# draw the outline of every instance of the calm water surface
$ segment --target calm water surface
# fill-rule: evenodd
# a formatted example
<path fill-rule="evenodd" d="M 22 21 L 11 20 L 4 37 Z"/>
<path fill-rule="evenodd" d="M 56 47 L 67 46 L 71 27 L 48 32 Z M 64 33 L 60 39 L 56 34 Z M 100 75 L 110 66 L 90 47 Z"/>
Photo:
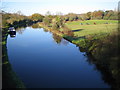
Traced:
<path fill-rule="evenodd" d="M 54 36 L 49 32 L 45 32 L 43 28 L 40 28 L 34 29 L 30 27 L 26 27 L 28 28 L 21 29 L 17 31 L 16 36 L 17 37 L 12 38 L 8 35 L 7 43 L 8 53 L 9 59 L 13 69 L 16 73 L 18 77 L 22 80 L 27 88 L 105 88 L 109 87 L 102 79 L 102 77 L 100 73 L 96 70 L 94 65 L 87 62 L 88 58 L 85 55 L 85 53 L 79 51 L 79 48 L 75 45 L 63 39 L 62 39 L 60 43 L 56 43 L 56 40 Z"/>

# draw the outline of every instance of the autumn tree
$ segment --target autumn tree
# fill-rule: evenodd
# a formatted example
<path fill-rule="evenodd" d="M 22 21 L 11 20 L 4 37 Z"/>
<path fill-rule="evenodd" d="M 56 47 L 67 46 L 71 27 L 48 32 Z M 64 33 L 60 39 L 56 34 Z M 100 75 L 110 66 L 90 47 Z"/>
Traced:
<path fill-rule="evenodd" d="M 92 16 L 92 14 L 93 13 L 89 12 L 87 14 L 88 19 L 90 20 Z"/>
<path fill-rule="evenodd" d="M 103 19 L 104 15 L 104 11 L 100 10 L 98 11 L 96 11 L 92 12 L 92 19 Z"/>
<path fill-rule="evenodd" d="M 45 16 L 43 20 L 44 25 L 49 26 L 51 22 L 51 19 L 47 16 Z"/>
<path fill-rule="evenodd" d="M 109 19 L 112 20 L 117 20 L 118 18 L 118 12 L 116 11 L 111 10 L 107 10 L 106 12 L 105 10 L 105 14 L 104 19 L 109 20 Z"/>
<path fill-rule="evenodd" d="M 52 20 L 52 28 L 55 29 L 59 29 L 63 27 L 64 27 L 64 19 L 60 16 L 58 16 L 53 19 Z"/>
<path fill-rule="evenodd" d="M 38 13 L 34 13 L 36 14 L 32 14 L 30 17 L 30 19 L 34 21 L 38 21 L 42 22 L 44 17 L 44 16 Z"/>

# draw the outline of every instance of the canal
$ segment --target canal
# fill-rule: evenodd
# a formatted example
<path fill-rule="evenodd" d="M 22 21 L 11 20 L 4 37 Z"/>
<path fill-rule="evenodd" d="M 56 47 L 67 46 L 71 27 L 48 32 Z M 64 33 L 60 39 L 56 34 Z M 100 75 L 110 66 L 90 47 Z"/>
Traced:
<path fill-rule="evenodd" d="M 106 83 L 104 81 L 100 72 L 96 69 L 95 65 L 88 62 L 89 60 L 85 52 L 80 52 L 79 47 L 75 47 L 77 46 L 60 37 L 47 31 L 42 28 L 38 28 L 26 27 L 27 28 L 22 28 L 17 30 L 16 35 L 15 37 L 10 37 L 10 35 L 8 36 L 7 41 L 7 48 L 9 60 L 13 70 L 17 75 L 23 82 L 27 88 L 109 88 L 110 86 Z"/>

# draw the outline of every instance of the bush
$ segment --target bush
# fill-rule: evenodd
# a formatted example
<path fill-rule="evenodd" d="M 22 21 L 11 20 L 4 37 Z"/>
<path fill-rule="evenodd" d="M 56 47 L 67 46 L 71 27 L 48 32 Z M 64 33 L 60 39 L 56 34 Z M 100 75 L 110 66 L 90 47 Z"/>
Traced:
<path fill-rule="evenodd" d="M 48 26 L 50 25 L 51 19 L 49 17 L 45 17 L 43 20 L 44 24 Z"/>
<path fill-rule="evenodd" d="M 58 27 L 57 23 L 55 23 L 52 25 L 52 29 L 57 30 L 59 29 L 59 25 Z"/>

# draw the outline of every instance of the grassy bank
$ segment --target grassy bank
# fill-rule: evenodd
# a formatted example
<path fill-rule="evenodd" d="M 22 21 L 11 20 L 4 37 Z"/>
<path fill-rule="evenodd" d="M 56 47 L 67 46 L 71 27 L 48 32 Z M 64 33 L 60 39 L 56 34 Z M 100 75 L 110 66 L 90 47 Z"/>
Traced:
<path fill-rule="evenodd" d="M 118 46 L 120 43 L 118 40 L 118 38 L 120 35 L 118 33 L 118 21 L 112 20 L 90 20 L 86 21 L 79 21 L 67 22 L 66 25 L 71 29 L 74 34 L 74 37 L 66 35 L 63 33 L 62 33 L 58 30 L 54 30 L 49 27 L 45 26 L 42 24 L 39 25 L 42 27 L 43 27 L 48 30 L 56 34 L 61 36 L 67 40 L 75 44 L 81 48 L 81 50 L 90 54 L 96 59 L 106 59 L 110 58 L 108 57 L 104 54 L 109 54 L 109 52 L 114 50 L 116 51 L 114 52 L 118 51 L 119 46 Z M 111 56 L 115 54 L 112 52 L 111 53 L 112 54 Z M 89 23 L 89 25 L 86 25 L 86 23 Z M 112 49 L 109 47 L 113 47 L 113 49 Z M 98 54 L 98 50 L 99 48 L 99 52 Z M 105 58 L 101 58 L 101 56 L 103 57 Z M 114 57 L 117 57 L 117 53 L 116 56 Z M 80 24 L 82 23 L 83 25 Z M 94 24 L 95 23 L 97 24 Z"/>
<path fill-rule="evenodd" d="M 84 48 L 88 49 L 85 51 L 90 52 L 91 52 L 92 48 L 96 47 L 96 44 L 100 43 L 98 42 L 101 41 L 101 42 L 106 40 L 107 42 L 108 37 L 112 37 L 115 38 L 112 36 L 117 36 L 118 30 L 118 21 L 114 20 L 87 20 L 85 21 L 79 21 L 67 22 L 66 24 L 74 33 L 75 38 L 71 37 L 66 37 L 68 40 L 77 45 L 83 48 Z M 82 22 L 82 26 L 81 24 Z M 113 39 L 112 41 L 114 41 Z M 87 25 L 88 24 L 90 25 Z"/>
<path fill-rule="evenodd" d="M 101 41 L 107 40 L 107 38 L 111 36 L 115 36 L 118 32 L 118 21 L 114 20 L 88 20 L 84 21 L 79 21 L 67 22 L 66 24 L 74 33 L 75 38 L 71 37 L 64 37 L 73 43 L 83 48 L 87 48 L 86 49 L 87 52 L 91 52 L 92 48 L 96 47 L 95 45 L 97 44 L 94 44 L 99 42 L 99 41 L 103 42 Z M 81 24 L 82 22 L 82 26 Z M 90 25 L 87 25 L 88 24 Z"/>
<path fill-rule="evenodd" d="M 60 29 L 54 29 L 51 27 L 46 26 L 44 23 L 38 23 L 38 26 L 43 28 L 53 33 L 54 34 L 55 34 L 62 37 L 67 36 L 72 36 L 70 35 L 74 33 L 70 31 L 71 32 L 67 31 L 60 31 Z"/>
<path fill-rule="evenodd" d="M 118 21 L 111 21 L 111 22 L 107 20 L 91 20 L 89 21 L 81 21 L 67 22 L 66 24 L 69 28 L 73 30 L 75 37 L 76 38 L 70 37 L 65 37 L 66 39 L 75 44 L 78 46 L 81 52 L 86 52 L 87 55 L 90 59 L 91 57 L 93 58 L 89 60 L 89 62 L 95 64 L 96 68 L 102 73 L 105 83 L 106 81 L 111 87 L 112 88 L 117 88 L 116 90 L 119 88 L 120 80 L 120 76 L 119 78 L 120 73 L 120 69 L 119 64 L 120 64 L 119 57 L 120 59 L 120 54 L 118 53 L 120 48 L 120 36 L 118 28 Z M 86 25 L 86 22 L 90 24 L 88 25 Z M 105 22 L 110 22 L 107 24 L 105 24 Z M 83 25 L 79 24 L 82 23 L 83 23 Z M 93 23 L 96 22 L 96 24 Z"/>
<path fill-rule="evenodd" d="M 81 47 L 86 48 L 84 47 L 89 47 L 85 45 L 86 40 L 91 41 L 89 40 L 94 41 L 105 39 L 105 38 L 110 36 L 114 33 L 117 33 L 118 31 L 117 32 L 118 28 L 118 21 L 114 20 L 87 20 L 85 21 L 77 21 L 69 22 L 65 23 L 70 30 L 74 33 L 74 36 L 70 36 L 60 30 L 55 30 L 50 27 L 44 25 L 44 23 L 39 23 L 39 26 L 45 28 L 45 29 L 50 31 L 51 32 L 56 34 L 64 38 L 77 45 L 79 45 L 81 42 Z M 82 26 L 81 24 L 82 22 Z M 87 25 L 88 24 L 90 25 Z"/>
<path fill-rule="evenodd" d="M 120 76 L 119 78 L 120 73 L 120 69 L 119 64 L 120 64 L 118 51 L 120 47 L 119 45 L 120 43 L 119 39 L 120 35 L 118 32 L 117 21 L 112 21 L 107 24 L 103 23 L 106 22 L 108 22 L 108 20 L 92 20 L 89 21 L 79 21 L 67 22 L 66 25 L 70 28 L 71 28 L 75 35 L 74 37 L 69 36 L 65 35 L 64 34 L 60 32 L 62 37 L 78 46 L 80 51 L 82 52 L 86 52 L 87 57 L 89 58 L 88 61 L 91 65 L 91 63 L 95 65 L 96 69 L 100 71 L 103 79 L 107 83 L 112 87 L 110 88 L 115 88 L 117 90 L 119 87 L 120 89 L 119 83 L 120 85 Z M 46 29 L 47 29 L 52 32 L 56 33 L 55 30 L 49 29 L 51 28 L 43 25 L 40 26 L 43 27 Z M 88 25 L 80 25 L 81 22 L 84 24 L 87 22 L 91 23 L 91 26 L 90 24 Z M 92 23 L 96 21 L 96 24 Z"/>

